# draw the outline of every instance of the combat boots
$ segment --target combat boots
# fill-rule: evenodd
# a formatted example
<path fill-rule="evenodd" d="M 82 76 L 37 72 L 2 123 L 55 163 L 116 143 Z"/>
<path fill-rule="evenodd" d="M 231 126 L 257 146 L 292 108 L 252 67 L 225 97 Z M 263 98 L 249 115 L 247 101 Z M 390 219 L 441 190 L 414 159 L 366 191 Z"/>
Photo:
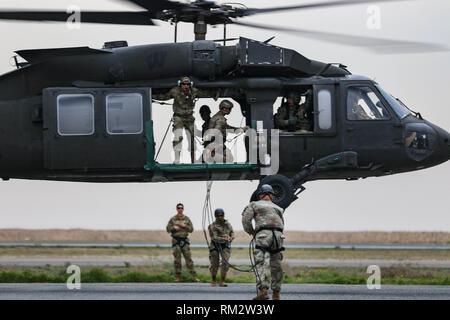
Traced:
<path fill-rule="evenodd" d="M 280 300 L 280 290 L 273 290 L 272 299 L 275 300 Z"/>
<path fill-rule="evenodd" d="M 181 275 L 178 275 L 177 273 L 175 282 L 179 283 L 181 280 Z"/>
<path fill-rule="evenodd" d="M 210 285 L 214 287 L 215 287 L 217 283 L 216 276 L 217 275 L 212 275 L 212 279 Z"/>
<path fill-rule="evenodd" d="M 267 293 L 267 288 L 264 288 L 262 289 L 258 292 L 257 296 L 254 297 L 253 300 L 268 300 L 269 298 L 268 291 Z"/>
<path fill-rule="evenodd" d="M 225 281 L 226 279 L 226 273 L 221 273 L 221 281 L 219 285 L 221 287 L 226 287 L 228 286 Z"/>

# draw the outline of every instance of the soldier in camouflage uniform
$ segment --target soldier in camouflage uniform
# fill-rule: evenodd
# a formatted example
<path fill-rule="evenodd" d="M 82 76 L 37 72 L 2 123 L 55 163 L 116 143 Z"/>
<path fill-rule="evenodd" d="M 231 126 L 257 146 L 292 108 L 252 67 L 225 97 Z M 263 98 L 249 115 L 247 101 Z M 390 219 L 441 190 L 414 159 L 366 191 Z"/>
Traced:
<path fill-rule="evenodd" d="M 241 129 L 245 131 L 249 128 L 247 126 L 242 128 L 235 127 L 228 125 L 227 120 L 225 116 L 230 114 L 233 107 L 233 103 L 228 100 L 223 100 L 219 106 L 219 111 L 210 119 L 209 124 L 209 129 L 217 130 L 221 133 L 222 137 L 222 141 L 214 141 L 212 140 L 214 132 L 208 132 L 203 140 L 213 142 L 208 148 L 209 151 L 211 151 L 211 157 L 216 157 L 215 152 L 218 152 L 217 156 L 219 159 L 223 157 L 223 162 L 227 161 L 232 162 L 233 158 L 229 149 L 225 145 L 226 139 L 227 129 L 233 129 L 231 130 Z M 209 157 L 205 157 L 206 159 Z"/>
<path fill-rule="evenodd" d="M 353 87 L 348 90 L 347 105 L 348 110 L 347 112 L 347 116 L 348 120 L 372 120 L 372 119 L 361 106 L 359 103 L 362 98 L 363 93 L 357 88 Z"/>
<path fill-rule="evenodd" d="M 275 127 L 279 129 L 283 132 L 307 132 L 311 130 L 311 123 L 307 117 L 310 112 L 312 105 L 312 90 L 308 90 L 305 94 L 307 98 L 303 104 L 299 105 L 300 100 L 298 94 L 294 92 L 289 92 L 287 96 L 287 101 L 282 104 L 278 109 L 274 117 L 275 123 Z"/>
<path fill-rule="evenodd" d="M 210 97 L 212 94 L 217 101 L 218 91 L 211 92 L 211 91 L 194 88 L 192 83 L 189 77 L 183 77 L 179 83 L 179 86 L 172 88 L 167 94 L 155 94 L 151 97 L 158 100 L 165 100 L 174 99 L 173 106 L 173 126 L 172 130 L 174 134 L 173 146 L 175 153 L 175 164 L 179 164 L 181 151 L 182 131 L 183 127 L 187 131 L 189 138 L 189 145 L 188 149 L 190 150 L 191 158 L 191 162 L 194 163 L 195 151 L 194 136 L 195 132 L 194 125 L 195 119 L 193 115 L 196 99 Z"/>
<path fill-rule="evenodd" d="M 272 187 L 269 185 L 262 185 L 259 191 L 259 201 L 251 202 L 244 210 L 242 216 L 243 229 L 255 239 L 255 273 L 259 292 L 257 296 L 252 299 L 257 300 L 264 300 L 269 299 L 268 292 L 268 271 L 269 263 L 272 277 L 271 286 L 273 293 L 272 299 L 279 300 L 283 273 L 281 266 L 281 262 L 283 258 L 281 251 L 283 251 L 283 230 L 284 228 L 283 209 L 276 205 L 272 202 L 274 194 Z M 253 218 L 255 221 L 255 229 L 253 228 L 252 223 Z"/>
<path fill-rule="evenodd" d="M 181 277 L 181 271 L 182 267 L 181 260 L 181 253 L 185 257 L 186 265 L 195 281 L 197 282 L 201 281 L 196 277 L 196 275 L 193 262 L 191 256 L 188 234 L 193 232 L 193 226 L 191 220 L 187 216 L 183 214 L 184 208 L 183 204 L 179 203 L 176 208 L 177 208 L 177 215 L 173 216 L 169 221 L 166 227 L 166 231 L 171 234 L 172 238 L 172 250 L 174 258 L 174 267 L 176 275 L 176 282 L 179 282 Z"/>
<path fill-rule="evenodd" d="M 211 286 L 216 286 L 217 279 L 217 273 L 219 265 L 220 256 L 227 261 L 222 260 L 221 265 L 221 281 L 219 285 L 222 287 L 228 287 L 225 281 L 229 266 L 228 264 L 231 253 L 231 243 L 234 239 L 234 232 L 230 223 L 224 219 L 224 210 L 219 208 L 215 210 L 216 221 L 208 226 L 208 229 L 211 240 L 209 250 L 210 248 L 210 253 L 209 257 L 210 261 L 210 271 L 212 277 Z"/>

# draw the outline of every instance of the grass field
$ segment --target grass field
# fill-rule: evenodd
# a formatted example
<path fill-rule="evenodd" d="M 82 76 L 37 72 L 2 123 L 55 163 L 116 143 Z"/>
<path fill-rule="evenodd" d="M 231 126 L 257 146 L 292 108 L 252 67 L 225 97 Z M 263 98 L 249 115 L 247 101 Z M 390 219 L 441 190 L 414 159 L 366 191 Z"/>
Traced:
<path fill-rule="evenodd" d="M 64 258 L 68 265 L 60 267 L 47 265 L 36 267 L 8 266 L 0 266 L 0 283 L 63 283 L 70 275 L 65 273 L 71 259 L 80 258 L 93 258 L 112 257 L 123 261 L 125 265 L 116 267 L 108 266 L 97 267 L 87 266 L 81 266 L 82 274 L 82 283 L 109 282 L 173 282 L 175 278 L 172 263 L 167 263 L 172 260 L 171 248 L 130 248 L 126 247 L 110 248 L 75 248 L 59 247 L 55 248 L 41 247 L 8 247 L 0 249 L 0 259 L 15 258 Z M 382 284 L 425 284 L 450 285 L 450 268 L 422 268 L 401 264 L 405 260 L 450 261 L 450 250 L 363 250 L 341 249 L 289 249 L 283 252 L 285 259 L 319 259 L 356 260 L 368 259 L 373 260 L 397 260 L 400 264 L 381 268 Z M 298 267 L 283 263 L 285 275 L 284 283 L 362 284 L 366 284 L 368 276 L 366 269 L 361 267 Z M 253 273 L 246 273 L 230 270 L 228 282 L 254 283 Z M 210 278 L 208 266 L 196 266 L 199 277 L 203 282 L 209 282 Z M 139 258 L 163 262 L 146 265 L 131 265 L 126 259 Z M 231 258 L 248 260 L 248 249 L 233 249 Z M 208 250 L 201 248 L 192 248 L 193 259 L 208 258 Z M 189 276 L 186 272 L 183 276 L 183 281 L 190 281 Z M 241 268 L 250 268 L 248 264 Z"/>
<path fill-rule="evenodd" d="M 156 266 L 94 267 L 81 267 L 81 283 L 119 283 L 123 282 L 130 283 L 174 282 L 175 278 L 172 264 L 163 264 Z M 364 268 L 349 267 L 345 268 L 333 267 L 322 268 L 300 267 L 290 267 L 284 266 L 284 283 L 344 284 L 365 284 L 369 275 Z M 450 269 L 418 268 L 413 268 L 402 266 L 392 266 L 381 270 L 381 284 L 411 284 L 434 285 L 450 285 Z M 49 266 L 26 268 L 13 266 L 11 267 L 0 267 L 0 283 L 64 283 L 70 275 L 66 273 L 66 268 Z M 244 273 L 231 270 L 228 275 L 227 282 L 232 283 L 255 283 L 253 273 Z M 211 282 L 208 266 L 196 267 L 197 273 L 202 282 Z M 182 276 L 182 281 L 187 282 L 191 281 L 190 277 L 185 271 Z M 246 269 L 250 266 L 240 266 Z"/>

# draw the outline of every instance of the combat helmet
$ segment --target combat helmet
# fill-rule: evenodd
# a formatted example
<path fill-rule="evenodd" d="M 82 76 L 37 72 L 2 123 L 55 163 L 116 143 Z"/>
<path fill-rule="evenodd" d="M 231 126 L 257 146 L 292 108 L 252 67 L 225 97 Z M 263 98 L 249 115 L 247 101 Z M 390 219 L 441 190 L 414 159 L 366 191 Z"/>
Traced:
<path fill-rule="evenodd" d="M 219 109 L 225 108 L 230 109 L 234 108 L 232 107 L 234 106 L 232 102 L 228 100 L 223 100 L 219 105 Z"/>
<path fill-rule="evenodd" d="M 224 216 L 224 214 L 225 214 L 223 209 L 221 208 L 217 208 L 216 210 L 215 208 L 214 214 L 216 218 L 220 215 Z"/>
<path fill-rule="evenodd" d="M 189 77 L 185 76 L 186 77 L 182 77 L 178 82 L 178 86 L 181 86 L 181 84 L 187 84 L 191 86 L 192 88 L 193 84 L 193 83 Z"/>
<path fill-rule="evenodd" d="M 298 104 L 300 102 L 300 98 L 298 93 L 294 91 L 289 91 L 287 94 L 287 99 L 293 99 L 295 104 Z"/>
<path fill-rule="evenodd" d="M 261 186 L 259 190 L 258 195 L 260 195 L 265 194 L 263 195 L 272 194 L 273 196 L 274 192 L 274 191 L 271 185 L 267 184 L 265 184 Z"/>

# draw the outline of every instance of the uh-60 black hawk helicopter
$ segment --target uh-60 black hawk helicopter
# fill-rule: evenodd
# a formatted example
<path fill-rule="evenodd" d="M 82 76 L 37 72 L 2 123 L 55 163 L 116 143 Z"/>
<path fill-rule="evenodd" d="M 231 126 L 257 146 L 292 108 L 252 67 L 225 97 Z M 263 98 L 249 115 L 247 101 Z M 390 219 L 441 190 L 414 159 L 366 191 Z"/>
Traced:
<path fill-rule="evenodd" d="M 25 50 L 17 51 L 23 62 L 15 61 L 18 69 L 0 76 L 0 175 L 5 181 L 11 178 L 90 182 L 133 182 L 223 180 L 260 180 L 273 186 L 276 193 L 275 202 L 286 208 L 304 188 L 303 184 L 308 181 L 324 179 L 355 179 L 399 173 L 427 168 L 447 161 L 450 157 L 450 134 L 411 111 L 399 100 L 395 99 L 371 79 L 351 74 L 345 66 L 314 61 L 293 50 L 241 37 L 235 45 L 227 45 L 226 26 L 232 23 L 266 29 L 288 30 L 282 27 L 270 27 L 239 22 L 238 18 L 256 14 L 288 10 L 338 6 L 378 1 L 340 1 L 260 9 L 255 9 L 233 4 L 217 4 L 211 0 L 185 3 L 162 0 L 126 0 L 146 10 L 135 12 L 81 12 L 81 22 L 138 25 L 154 25 L 152 19 L 193 23 L 196 40 L 192 42 L 129 46 L 123 41 L 105 43 L 103 49 L 92 49 L 87 47 Z M 155 146 L 152 117 L 152 93 L 163 93 L 174 87 L 181 76 L 191 76 L 197 88 L 222 90 L 222 98 L 231 98 L 238 103 L 248 126 L 255 128 L 258 122 L 265 129 L 275 129 L 273 115 L 275 100 L 293 91 L 301 95 L 312 91 L 311 128 L 308 132 L 280 132 L 279 137 L 279 174 L 262 176 L 260 169 L 265 161 L 234 163 L 161 164 L 155 161 Z M 0 11 L 0 19 L 40 21 L 66 21 L 70 14 L 56 11 L 9 11 Z M 223 45 L 205 39 L 207 25 L 225 25 Z M 418 43 L 349 37 L 368 44 L 409 45 Z M 304 31 L 299 34 L 340 42 L 340 35 Z"/>

